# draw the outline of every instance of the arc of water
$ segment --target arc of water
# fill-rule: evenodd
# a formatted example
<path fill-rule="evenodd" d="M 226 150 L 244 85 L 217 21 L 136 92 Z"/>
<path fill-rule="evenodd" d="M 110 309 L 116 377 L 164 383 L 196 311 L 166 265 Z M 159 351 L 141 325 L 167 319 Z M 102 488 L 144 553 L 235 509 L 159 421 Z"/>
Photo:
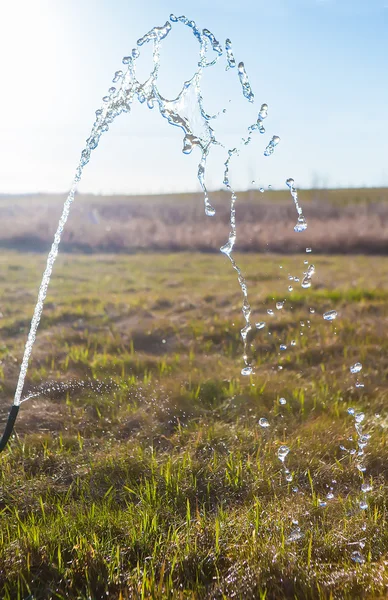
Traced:
<path fill-rule="evenodd" d="M 110 125 L 119 114 L 129 112 L 135 99 L 153 109 L 156 103 L 162 116 L 172 125 L 180 127 L 184 131 L 183 152 L 189 154 L 195 146 L 202 152 L 197 171 L 197 177 L 204 194 L 205 211 L 208 216 L 214 216 L 215 210 L 210 203 L 205 181 L 206 160 L 213 144 L 219 144 L 208 122 L 217 116 L 210 116 L 205 112 L 201 94 L 200 81 L 203 69 L 213 66 L 224 53 L 223 48 L 212 33 L 207 29 L 200 31 L 194 21 L 190 21 L 184 16 L 171 15 L 170 20 L 160 27 L 155 27 L 137 41 L 138 48 L 149 42 L 153 42 L 153 68 L 147 80 L 141 84 L 136 77 L 136 59 L 141 55 L 137 47 L 133 49 L 130 56 L 125 56 L 121 62 L 126 66 L 126 71 L 119 70 L 114 73 L 113 81 L 118 87 L 110 87 L 107 95 L 103 97 L 103 106 L 96 111 L 96 119 L 81 155 L 72 186 L 64 204 L 63 209 L 49 254 L 41 282 L 21 365 L 13 403 L 3 435 L 0 441 L 0 452 L 4 449 L 11 435 L 21 402 L 29 363 L 50 281 L 54 264 L 57 257 L 62 234 L 75 196 L 77 185 L 81 179 L 84 167 L 88 164 L 93 150 L 97 148 L 102 134 L 109 130 Z M 168 100 L 162 97 L 157 87 L 157 82 L 160 60 L 160 44 L 171 31 L 171 23 L 181 23 L 189 28 L 199 43 L 199 54 L 198 69 L 192 78 L 184 83 L 181 91 L 175 100 Z M 246 323 L 241 332 L 244 344 L 244 355 L 245 367 L 241 372 L 246 375 L 252 372 L 251 361 L 248 351 L 247 337 L 252 327 L 250 323 L 251 308 L 248 299 L 247 285 L 241 271 L 231 255 L 236 237 L 236 222 L 235 211 L 236 195 L 229 185 L 229 162 L 235 151 L 230 151 L 225 165 L 224 182 L 231 191 L 230 232 L 228 243 L 220 249 L 229 257 L 238 275 L 238 279 L 243 295 L 242 311 Z M 184 100 L 190 90 L 194 90 L 197 114 L 202 120 L 202 131 L 195 132 L 183 110 Z M 254 102 L 254 95 L 243 63 L 239 63 L 237 69 L 243 94 L 250 102 Z M 249 130 L 250 135 L 256 128 L 264 134 L 263 120 L 267 115 L 267 105 L 263 103 L 256 123 Z M 228 38 L 225 45 L 227 70 L 236 66 L 230 41 Z M 298 210 L 296 191 L 291 186 L 291 192 Z M 210 49 L 216 56 L 207 61 L 207 54 Z M 250 138 L 245 143 L 249 143 Z"/>
<path fill-rule="evenodd" d="M 155 27 L 137 41 L 138 48 L 149 42 L 153 42 L 153 68 L 148 79 L 142 84 L 136 79 L 135 62 L 140 53 L 137 48 L 133 49 L 131 55 L 123 58 L 123 64 L 127 66 L 127 72 L 115 71 L 113 83 L 120 83 L 119 88 L 109 87 L 108 95 L 103 98 L 104 105 L 96 111 L 96 119 L 86 145 L 82 152 L 71 189 L 66 199 L 54 238 L 47 260 L 38 295 L 23 356 L 13 403 L 0 444 L 0 452 L 4 449 L 12 433 L 19 409 L 21 401 L 30 359 L 41 317 L 55 261 L 57 257 L 62 234 L 68 218 L 75 195 L 78 182 L 81 180 L 83 170 L 90 159 L 91 153 L 98 145 L 102 134 L 108 130 L 110 125 L 117 116 L 123 112 L 129 112 L 133 101 L 137 97 L 140 103 L 147 101 L 148 108 L 153 108 L 155 100 L 159 103 L 160 112 L 171 124 L 180 126 L 185 131 L 184 150 L 187 154 L 195 144 L 202 149 L 202 156 L 198 170 L 198 177 L 205 195 L 205 205 L 208 215 L 215 211 L 210 205 L 204 180 L 206 161 L 212 137 L 204 143 L 192 133 L 188 122 L 179 118 L 179 113 L 174 111 L 175 106 L 181 99 L 188 86 L 194 82 L 197 88 L 197 96 L 202 116 L 204 116 L 199 87 L 199 80 L 202 68 L 214 64 L 223 51 L 221 46 L 212 33 L 206 29 L 200 32 L 195 23 L 182 16 L 178 17 L 171 15 L 170 22 L 180 22 L 191 28 L 200 45 L 199 69 L 190 82 L 186 82 L 176 101 L 170 103 L 161 97 L 156 87 L 160 58 L 160 43 L 171 31 L 171 24 L 168 20 L 163 27 Z M 216 59 L 206 64 L 208 42 L 217 55 Z M 212 132 L 210 126 L 207 132 Z"/>

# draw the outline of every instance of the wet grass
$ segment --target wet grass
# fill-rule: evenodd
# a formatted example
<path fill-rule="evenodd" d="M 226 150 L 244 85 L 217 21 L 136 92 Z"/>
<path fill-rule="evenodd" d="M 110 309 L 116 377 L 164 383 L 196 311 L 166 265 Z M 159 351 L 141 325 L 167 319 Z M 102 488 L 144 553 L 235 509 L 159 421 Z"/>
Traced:
<path fill-rule="evenodd" d="M 319 599 L 385 598 L 388 590 L 388 544 L 387 511 L 388 441 L 386 416 L 388 361 L 388 260 L 381 257 L 314 257 L 316 269 L 312 288 L 305 290 L 288 276 L 301 277 L 306 256 L 246 255 L 239 258 L 248 278 L 254 322 L 266 321 L 266 327 L 251 337 L 256 373 L 249 379 L 240 376 L 242 363 L 240 295 L 233 271 L 223 256 L 181 254 L 169 255 L 102 256 L 59 256 L 33 356 L 25 391 L 36 395 L 21 405 L 16 437 L 0 459 L 0 591 L 4 599 L 90 598 Z M 1 256 L 0 354 L 1 414 L 5 416 L 12 397 L 44 260 L 44 256 L 10 253 Z M 359 439 L 349 408 L 365 413 L 362 432 L 370 435 L 362 458 L 353 452 Z M 294 478 L 289 483 L 276 452 L 283 443 L 291 449 L 284 463 Z M 321 318 L 324 311 L 336 309 L 339 317 L 331 323 Z M 350 374 L 349 367 L 359 360 L 364 365 L 359 375 Z M 361 483 L 371 483 L 372 491 L 361 494 Z M 286 300 L 282 311 L 274 308 L 277 300 Z M 267 418 L 271 426 L 262 428 L 258 419 Z M 356 468 L 361 458 L 367 470 L 363 473 Z M 369 506 L 362 511 L 359 504 L 364 498 Z M 358 551 L 364 562 L 354 562 Z M 356 378 L 366 386 L 355 388 Z"/>

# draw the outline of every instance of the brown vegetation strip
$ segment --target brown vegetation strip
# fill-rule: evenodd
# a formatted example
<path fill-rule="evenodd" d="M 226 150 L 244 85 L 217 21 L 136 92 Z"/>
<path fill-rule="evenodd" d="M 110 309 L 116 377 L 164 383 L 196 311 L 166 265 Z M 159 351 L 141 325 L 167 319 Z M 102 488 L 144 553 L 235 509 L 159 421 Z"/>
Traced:
<path fill-rule="evenodd" d="M 295 208 L 288 191 L 269 191 L 263 194 L 256 191 L 241 192 L 238 196 L 237 211 L 238 235 L 236 250 L 244 252 L 269 252 L 294 253 L 313 245 L 315 252 L 330 253 L 357 253 L 386 254 L 388 250 L 388 193 L 386 189 L 348 190 L 306 190 L 299 194 L 308 223 L 307 231 L 298 235 L 292 230 L 296 220 Z M 100 252 L 171 251 L 191 251 L 216 252 L 227 240 L 229 229 L 229 198 L 226 192 L 212 192 L 212 201 L 218 212 L 213 219 L 204 215 L 202 194 L 182 194 L 159 196 L 104 196 L 80 195 L 74 204 L 71 216 L 63 236 L 62 250 L 67 251 Z M 60 195 L 33 195 L 29 196 L 4 196 L 0 198 L 0 247 L 38 251 L 46 251 L 52 241 L 64 198 Z"/>

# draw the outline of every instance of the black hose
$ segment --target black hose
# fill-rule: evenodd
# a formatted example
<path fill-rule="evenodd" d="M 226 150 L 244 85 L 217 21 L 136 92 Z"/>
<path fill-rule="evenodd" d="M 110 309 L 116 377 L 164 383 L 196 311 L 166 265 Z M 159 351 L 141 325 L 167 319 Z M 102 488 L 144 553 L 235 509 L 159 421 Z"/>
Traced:
<path fill-rule="evenodd" d="M 13 405 L 11 408 L 6 425 L 3 435 L 0 441 L 0 452 L 2 452 L 5 448 L 13 431 L 14 426 L 18 413 L 19 409 L 19 405 Z"/>

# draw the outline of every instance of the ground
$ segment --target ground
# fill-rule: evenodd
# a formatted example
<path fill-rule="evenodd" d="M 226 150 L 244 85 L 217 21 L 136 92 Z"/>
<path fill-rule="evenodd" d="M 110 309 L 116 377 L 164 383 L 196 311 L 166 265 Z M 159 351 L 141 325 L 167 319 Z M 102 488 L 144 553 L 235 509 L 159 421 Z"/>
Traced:
<path fill-rule="evenodd" d="M 253 322 L 267 322 L 250 339 L 256 372 L 249 378 L 239 375 L 243 366 L 241 296 L 235 273 L 222 254 L 59 255 L 33 354 L 24 394 L 32 396 L 21 407 L 15 436 L 0 460 L 0 587 L 3 599 L 118 598 L 264 598 L 269 599 L 384 598 L 388 592 L 387 468 L 388 444 L 386 411 L 388 363 L 388 259 L 384 257 L 251 254 L 236 257 L 248 279 Z M 45 258 L 43 254 L 3 252 L 0 259 L 1 319 L 0 371 L 1 379 L 0 412 L 4 420 L 11 401 Z M 301 278 L 307 260 L 317 268 L 310 290 L 288 276 Z M 277 457 L 280 446 L 290 447 L 284 463 Z M 333 321 L 324 320 L 323 313 L 335 309 L 339 316 Z M 350 366 L 362 362 L 362 371 L 352 375 Z M 372 489 L 362 494 L 360 485 L 369 483 Z M 361 443 L 365 456 L 353 452 Z M 276 301 L 285 301 L 282 309 L 276 310 Z"/>

